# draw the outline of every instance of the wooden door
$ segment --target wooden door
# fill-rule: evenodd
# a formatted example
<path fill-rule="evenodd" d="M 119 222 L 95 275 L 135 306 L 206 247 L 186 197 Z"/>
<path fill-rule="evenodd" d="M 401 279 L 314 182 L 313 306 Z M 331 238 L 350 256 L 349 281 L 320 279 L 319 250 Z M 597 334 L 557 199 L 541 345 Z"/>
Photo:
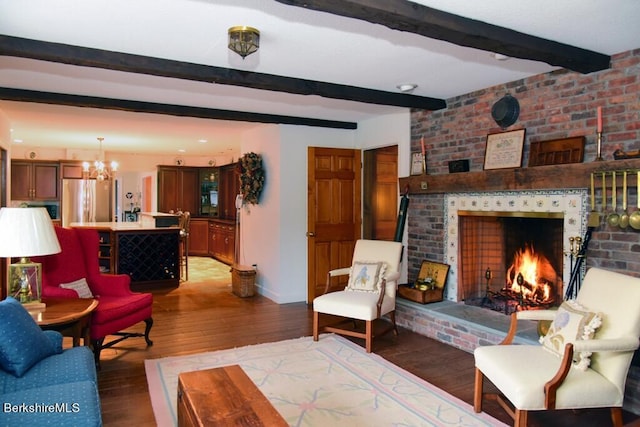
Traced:
<path fill-rule="evenodd" d="M 308 147 L 308 156 L 308 303 L 312 302 L 315 297 L 323 293 L 325 287 L 327 272 L 332 269 L 350 266 L 355 242 L 361 235 L 361 150 Z M 333 290 L 344 286 L 347 278 L 335 278 L 331 284 Z"/>
<path fill-rule="evenodd" d="M 398 163 L 397 159 L 398 147 L 393 146 L 365 151 L 364 158 L 363 209 L 363 237 L 368 239 L 393 241 L 395 237 L 395 230 L 397 222 L 398 202 Z"/>

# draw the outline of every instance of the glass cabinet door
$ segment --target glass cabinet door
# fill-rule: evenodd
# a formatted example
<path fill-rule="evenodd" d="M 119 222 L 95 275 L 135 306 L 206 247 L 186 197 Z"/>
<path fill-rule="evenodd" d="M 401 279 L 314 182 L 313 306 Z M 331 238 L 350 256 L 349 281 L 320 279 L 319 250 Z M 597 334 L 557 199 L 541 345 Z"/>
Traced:
<path fill-rule="evenodd" d="M 218 199 L 219 183 L 219 173 L 218 168 L 208 168 L 200 171 L 200 216 L 218 217 L 218 209 L 219 203 Z"/>

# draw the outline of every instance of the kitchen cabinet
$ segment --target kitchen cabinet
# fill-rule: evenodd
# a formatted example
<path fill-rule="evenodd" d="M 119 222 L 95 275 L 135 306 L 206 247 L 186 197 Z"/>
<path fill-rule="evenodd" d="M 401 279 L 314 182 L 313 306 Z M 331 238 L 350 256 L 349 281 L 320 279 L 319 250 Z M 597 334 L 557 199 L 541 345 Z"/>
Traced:
<path fill-rule="evenodd" d="M 192 217 L 190 221 L 189 230 L 189 250 L 188 248 L 189 255 L 196 256 L 209 256 L 209 220 L 205 218 L 194 218 Z"/>
<path fill-rule="evenodd" d="M 12 200 L 26 201 L 35 200 L 59 200 L 59 163 L 36 161 L 14 161 L 11 162 L 11 196 Z"/>
<path fill-rule="evenodd" d="M 219 219 L 235 220 L 237 212 L 235 202 L 240 189 L 238 163 L 234 163 L 220 167 L 220 204 Z"/>
<path fill-rule="evenodd" d="M 231 264 L 234 262 L 235 244 L 235 224 L 228 221 L 220 221 L 210 220 L 209 225 L 209 255 L 227 264 Z"/>
<path fill-rule="evenodd" d="M 179 227 L 158 227 L 151 225 L 134 225 L 122 222 L 94 222 L 92 223 L 73 223 L 69 225 L 73 228 L 96 229 L 99 236 L 99 259 L 100 271 L 105 272 L 108 267 L 111 274 L 127 274 L 131 279 L 131 286 L 133 291 L 155 287 L 176 287 L 179 283 L 180 271 L 179 248 Z"/>
<path fill-rule="evenodd" d="M 200 195 L 199 186 L 199 168 L 194 167 L 168 166 L 158 166 L 158 211 L 167 213 L 172 211 L 176 212 L 179 211 L 190 212 L 194 217 L 194 213 L 198 212 Z"/>
<path fill-rule="evenodd" d="M 84 178 L 84 170 L 82 162 L 61 162 L 60 164 L 62 179 L 80 179 Z"/>
<path fill-rule="evenodd" d="M 99 246 L 98 259 L 100 272 L 104 274 L 108 274 L 114 271 L 114 263 L 115 257 L 112 248 L 112 232 L 109 230 L 98 230 L 99 240 Z"/>
<path fill-rule="evenodd" d="M 218 168 L 201 168 L 199 172 L 200 205 L 198 216 L 209 217 L 218 217 L 219 211 L 219 172 Z"/>

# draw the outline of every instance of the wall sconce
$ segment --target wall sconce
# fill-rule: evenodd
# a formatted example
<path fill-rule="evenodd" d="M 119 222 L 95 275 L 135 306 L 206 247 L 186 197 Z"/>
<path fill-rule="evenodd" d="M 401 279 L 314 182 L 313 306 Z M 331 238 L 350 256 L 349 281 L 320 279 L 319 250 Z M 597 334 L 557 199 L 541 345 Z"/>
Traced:
<path fill-rule="evenodd" d="M 236 26 L 229 28 L 228 33 L 229 40 L 228 48 L 241 56 L 243 59 L 247 56 L 257 51 L 259 47 L 260 33 L 257 29 L 246 26 Z"/>

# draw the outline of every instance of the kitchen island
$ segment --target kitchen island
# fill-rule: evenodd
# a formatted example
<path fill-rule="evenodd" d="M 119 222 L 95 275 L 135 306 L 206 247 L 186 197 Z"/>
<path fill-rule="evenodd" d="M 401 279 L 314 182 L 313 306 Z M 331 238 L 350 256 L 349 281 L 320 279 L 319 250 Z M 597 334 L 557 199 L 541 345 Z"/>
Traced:
<path fill-rule="evenodd" d="M 180 228 L 176 226 L 160 227 L 146 221 L 144 222 L 99 222 L 71 223 L 70 228 L 82 228 L 97 229 L 100 238 L 99 261 L 101 271 L 105 273 L 126 274 L 130 276 L 132 289 L 137 290 L 162 287 L 175 287 L 179 285 L 180 274 L 179 251 Z"/>

